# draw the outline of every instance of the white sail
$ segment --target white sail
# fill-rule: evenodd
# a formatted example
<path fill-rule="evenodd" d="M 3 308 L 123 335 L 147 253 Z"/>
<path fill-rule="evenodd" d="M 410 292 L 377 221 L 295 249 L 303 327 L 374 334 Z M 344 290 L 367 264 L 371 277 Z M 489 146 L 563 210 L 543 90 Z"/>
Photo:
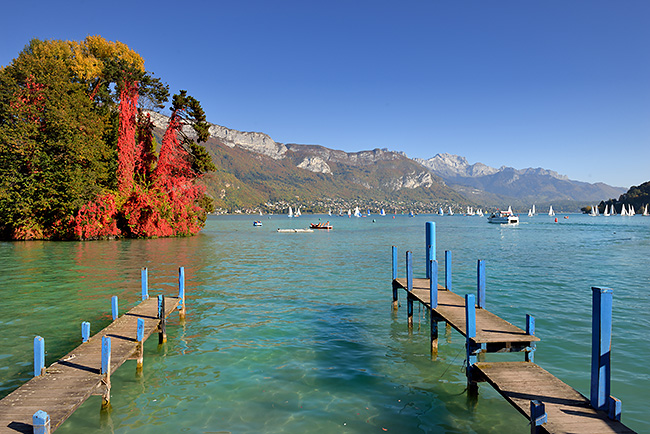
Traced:
<path fill-rule="evenodd" d="M 328 212 L 328 216 L 332 216 L 331 209 L 329 209 Z"/>
<path fill-rule="evenodd" d="M 607 203 L 603 213 L 604 216 L 609 216 L 610 214 L 609 209 Z"/>
<path fill-rule="evenodd" d="M 549 211 L 548 215 L 550 216 L 554 216 L 555 214 L 555 212 L 553 210 L 552 205 L 550 205 L 549 210 Z"/>
<path fill-rule="evenodd" d="M 355 209 L 354 214 L 355 217 L 361 217 L 361 215 L 358 205 Z"/>
<path fill-rule="evenodd" d="M 441 216 L 445 215 L 444 214 L 442 207 L 439 207 L 438 215 L 439 214 Z"/>
<path fill-rule="evenodd" d="M 291 207 L 290 205 L 288 213 L 288 217 L 291 218 L 293 217 L 293 212 Z"/>
<path fill-rule="evenodd" d="M 352 214 L 350 209 L 348 209 L 348 217 L 351 217 Z"/>
<path fill-rule="evenodd" d="M 301 207 L 298 207 L 294 215 L 294 217 L 299 217 L 301 215 L 300 208 Z"/>
<path fill-rule="evenodd" d="M 610 215 L 616 215 L 616 212 L 614 204 L 612 204 L 610 210 Z"/>
<path fill-rule="evenodd" d="M 532 215 L 534 216 L 536 213 L 535 204 L 533 204 L 532 207 Z"/>
<path fill-rule="evenodd" d="M 453 216 L 454 214 L 450 206 L 448 207 L 449 215 Z"/>
<path fill-rule="evenodd" d="M 589 214 L 591 216 L 595 216 L 597 215 L 595 209 L 594 205 L 593 207 L 592 205 L 591 210 Z"/>
<path fill-rule="evenodd" d="M 629 204 L 628 207 L 629 208 L 628 211 L 628 215 L 631 216 L 635 215 L 635 210 L 633 206 L 634 205 Z"/>
<path fill-rule="evenodd" d="M 528 214 L 529 217 L 532 217 L 533 215 L 533 213 L 531 209 L 529 209 Z"/>
<path fill-rule="evenodd" d="M 624 204 L 622 204 L 622 206 L 620 214 L 622 216 L 626 216 L 628 215 L 627 210 Z"/>
<path fill-rule="evenodd" d="M 642 215 L 644 216 L 648 216 L 650 215 L 648 211 L 648 204 L 646 204 Z"/>
<path fill-rule="evenodd" d="M 508 214 L 512 214 L 513 213 L 510 205 L 507 211 Z"/>
<path fill-rule="evenodd" d="M 383 216 L 387 215 L 385 214 L 385 210 L 382 208 L 380 212 L 381 217 L 382 216 Z"/>

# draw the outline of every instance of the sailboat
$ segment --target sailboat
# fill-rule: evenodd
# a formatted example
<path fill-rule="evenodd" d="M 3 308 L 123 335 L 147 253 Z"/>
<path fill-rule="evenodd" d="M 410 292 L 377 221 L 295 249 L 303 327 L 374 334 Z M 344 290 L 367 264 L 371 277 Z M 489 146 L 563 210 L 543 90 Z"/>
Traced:
<path fill-rule="evenodd" d="M 294 217 L 298 217 L 301 216 L 300 208 L 299 206 L 294 215 Z"/>
<path fill-rule="evenodd" d="M 623 205 L 622 203 L 622 207 L 620 215 L 623 216 L 628 216 L 627 210 L 624 203 Z"/>
<path fill-rule="evenodd" d="M 484 215 L 483 211 L 481 210 L 483 209 L 478 209 L 477 214 L 478 216 L 483 217 Z"/>
<path fill-rule="evenodd" d="M 631 216 L 635 215 L 635 211 L 634 207 L 630 204 L 628 206 L 628 215 Z"/>
<path fill-rule="evenodd" d="M 352 213 L 350 209 L 348 209 L 348 213 L 347 213 L 349 218 L 351 218 Z"/>
<path fill-rule="evenodd" d="M 597 216 L 596 208 L 593 206 L 592 205 L 591 210 L 589 214 L 591 216 Z"/>
<path fill-rule="evenodd" d="M 532 206 L 532 214 L 533 216 L 536 215 L 536 208 L 534 203 Z"/>
<path fill-rule="evenodd" d="M 548 215 L 551 216 L 555 216 L 555 212 L 553 210 L 552 205 L 550 205 Z"/>
<path fill-rule="evenodd" d="M 607 204 L 606 204 L 603 214 L 605 216 L 610 216 L 610 214 L 609 209 Z"/>
<path fill-rule="evenodd" d="M 355 209 L 354 214 L 355 217 L 361 217 L 361 215 L 358 205 Z"/>
<path fill-rule="evenodd" d="M 528 213 L 528 217 L 532 217 L 533 216 L 532 209 L 529 209 Z"/>
<path fill-rule="evenodd" d="M 385 216 L 386 214 L 384 209 L 382 208 L 380 212 L 381 217 L 382 216 Z"/>
<path fill-rule="evenodd" d="M 291 207 L 290 205 L 288 212 L 288 218 L 290 218 L 294 217 L 294 215 Z"/>
<path fill-rule="evenodd" d="M 454 214 L 452 209 L 449 205 L 448 210 L 449 212 L 447 213 L 451 216 L 455 215 Z"/>
<path fill-rule="evenodd" d="M 331 209 L 329 209 L 328 212 L 328 216 L 332 216 Z"/>
<path fill-rule="evenodd" d="M 371 214 L 370 209 L 367 209 L 367 216 L 370 216 Z"/>
<path fill-rule="evenodd" d="M 610 215 L 616 215 L 616 212 L 614 204 L 612 204 L 610 210 Z"/>
<path fill-rule="evenodd" d="M 642 214 L 644 216 L 650 216 L 649 212 L 648 211 L 648 204 L 646 204 L 644 210 Z"/>
<path fill-rule="evenodd" d="M 439 207 L 438 215 L 443 216 L 444 214 L 442 207 Z"/>

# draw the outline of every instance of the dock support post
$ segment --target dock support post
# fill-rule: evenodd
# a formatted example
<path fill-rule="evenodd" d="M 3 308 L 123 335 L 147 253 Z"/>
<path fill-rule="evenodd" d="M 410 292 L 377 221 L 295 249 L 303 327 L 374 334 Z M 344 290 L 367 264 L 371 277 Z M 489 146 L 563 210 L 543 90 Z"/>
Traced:
<path fill-rule="evenodd" d="M 113 321 L 117 320 L 118 316 L 118 297 L 116 296 L 112 296 L 111 302 L 112 308 L 112 315 Z"/>
<path fill-rule="evenodd" d="M 445 286 L 446 290 L 451 291 L 452 289 L 452 255 L 451 251 L 447 250 L 446 252 L 445 250 Z"/>
<path fill-rule="evenodd" d="M 185 293 L 185 276 L 184 267 L 179 267 L 179 308 L 178 306 L 179 312 L 179 317 L 181 320 L 185 319 L 186 314 Z"/>
<path fill-rule="evenodd" d="M 485 264 L 484 260 L 478 260 L 477 267 L 477 307 L 481 309 L 485 309 L 486 295 L 486 285 L 485 268 Z"/>
<path fill-rule="evenodd" d="M 430 260 L 429 263 L 430 287 L 430 306 L 431 346 L 432 358 L 436 359 L 438 350 L 438 316 L 434 311 L 438 306 L 438 264 L 436 260 Z"/>
<path fill-rule="evenodd" d="M 617 421 L 621 421 L 622 407 L 622 402 L 618 399 L 612 396 L 609 396 L 608 403 L 608 417 L 613 420 Z"/>
<path fill-rule="evenodd" d="M 110 405 L 111 373 L 111 338 L 107 336 L 103 336 L 102 339 L 101 366 L 100 370 L 100 374 L 104 376 L 102 380 L 104 384 L 104 390 L 102 396 L 102 408 L 106 408 Z"/>
<path fill-rule="evenodd" d="M 610 396 L 611 362 L 612 305 L 613 291 L 607 288 L 592 287 L 592 345 L 590 401 L 593 408 L 606 411 L 616 417 L 618 408 L 618 417 L 620 420 L 620 401 Z"/>
<path fill-rule="evenodd" d="M 136 353 L 137 353 L 136 360 L 136 372 L 140 372 L 143 367 L 143 356 L 144 350 L 143 352 L 144 338 L 144 319 L 138 317 L 137 324 L 136 340 L 138 343 Z"/>
<path fill-rule="evenodd" d="M 413 327 L 413 299 L 411 293 L 413 289 L 413 279 L 412 256 L 412 252 L 407 250 L 406 255 L 406 262 L 407 284 L 407 292 L 408 290 L 407 299 L 407 321 L 409 329 Z"/>
<path fill-rule="evenodd" d="M 393 298 L 392 307 L 395 312 L 398 308 L 398 287 L 395 283 L 395 281 L 398 277 L 398 251 L 397 246 L 392 246 L 392 274 Z"/>
<path fill-rule="evenodd" d="M 143 301 L 148 299 L 149 298 L 148 291 L 148 272 L 146 267 L 141 268 L 141 281 L 142 295 L 142 299 Z"/>
<path fill-rule="evenodd" d="M 158 319 L 160 320 L 159 327 L 159 344 L 163 344 L 167 341 L 166 328 L 165 302 L 165 299 L 163 295 L 158 295 Z"/>
<path fill-rule="evenodd" d="M 547 416 L 544 403 L 538 400 L 531 400 L 530 405 L 530 416 L 531 434 L 536 434 L 539 432 L 538 427 L 547 422 Z"/>
<path fill-rule="evenodd" d="M 533 336 L 535 335 L 535 318 L 527 313 L 526 315 L 526 334 Z M 529 347 L 525 351 L 525 361 L 530 362 L 534 362 L 534 355 L 536 348 L 536 344 L 533 342 L 531 342 Z"/>
<path fill-rule="evenodd" d="M 88 341 L 90 336 L 90 322 L 82 322 L 81 328 L 82 332 L 82 342 L 84 343 Z"/>
<path fill-rule="evenodd" d="M 429 269 L 429 262 L 436 259 L 436 239 L 435 222 L 430 221 L 425 223 L 425 248 L 426 260 L 425 264 L 426 272 L 426 278 L 430 278 Z"/>
<path fill-rule="evenodd" d="M 39 336 L 35 336 L 34 341 L 34 377 L 39 376 L 45 374 L 45 356 L 44 339 Z"/>
<path fill-rule="evenodd" d="M 50 416 L 43 410 L 39 410 L 35 413 L 34 413 L 32 418 L 33 432 L 35 434 L 51 434 Z"/>
<path fill-rule="evenodd" d="M 478 386 L 473 377 L 474 364 L 477 362 L 477 352 L 480 348 L 480 346 L 472 343 L 472 338 L 476 338 L 476 315 L 475 296 L 472 294 L 465 294 L 465 308 L 466 330 L 466 372 L 469 395 L 476 395 L 478 392 Z"/>

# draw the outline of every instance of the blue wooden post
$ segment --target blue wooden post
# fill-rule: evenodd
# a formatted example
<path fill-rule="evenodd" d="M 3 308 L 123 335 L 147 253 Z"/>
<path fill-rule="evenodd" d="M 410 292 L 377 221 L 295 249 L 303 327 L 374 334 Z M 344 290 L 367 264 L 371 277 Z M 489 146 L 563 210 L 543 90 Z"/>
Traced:
<path fill-rule="evenodd" d="M 398 276 L 398 251 L 397 246 L 392 246 L 392 278 L 393 284 L 392 282 L 393 292 L 393 301 L 392 306 L 393 310 L 398 310 L 398 286 L 395 281 Z"/>
<path fill-rule="evenodd" d="M 531 434 L 535 434 L 539 432 L 538 427 L 547 422 L 547 416 L 544 403 L 543 403 L 538 400 L 531 400 L 530 405 L 530 416 Z"/>
<path fill-rule="evenodd" d="M 44 339 L 39 336 L 34 337 L 34 376 L 39 376 L 45 373 L 45 356 Z"/>
<path fill-rule="evenodd" d="M 610 395 L 610 363 L 611 341 L 612 319 L 612 300 L 613 294 L 611 289 L 605 288 L 592 287 L 593 304 L 592 305 L 592 348 L 591 371 L 591 386 L 590 401 L 593 408 L 607 411 L 608 399 Z"/>
<path fill-rule="evenodd" d="M 137 323 L 136 340 L 138 343 L 137 355 L 136 360 L 136 372 L 141 371 L 143 366 L 143 355 L 144 333 L 144 327 L 145 323 L 143 318 L 138 318 Z"/>
<path fill-rule="evenodd" d="M 526 334 L 533 336 L 535 335 L 535 319 L 532 315 L 526 314 Z M 525 356 L 525 361 L 534 362 L 534 353 L 536 349 L 536 346 L 535 342 L 531 342 L 529 348 L 526 349 Z"/>
<path fill-rule="evenodd" d="M 111 351 L 111 338 L 107 336 L 103 336 L 102 339 L 101 367 L 100 374 L 105 375 L 110 375 Z"/>
<path fill-rule="evenodd" d="M 110 379 L 111 375 L 111 338 L 107 336 L 103 336 L 102 339 L 101 365 L 100 370 L 100 374 L 104 375 L 103 386 L 104 384 L 104 390 L 102 396 L 102 409 L 108 406 L 110 402 L 110 393 L 111 383 Z"/>
<path fill-rule="evenodd" d="M 477 307 L 483 309 L 485 308 L 486 296 L 486 285 L 485 268 L 485 264 L 484 260 L 478 260 L 477 267 Z"/>
<path fill-rule="evenodd" d="M 179 310 L 179 318 L 184 319 L 186 315 L 185 292 L 185 276 L 184 267 L 179 267 L 179 299 L 180 299 L 178 308 Z"/>
<path fill-rule="evenodd" d="M 413 279 L 412 256 L 412 252 L 407 250 L 406 255 L 406 261 L 407 283 L 407 292 L 408 290 L 407 299 L 407 318 L 408 326 L 410 329 L 413 325 L 413 300 L 411 294 L 413 287 Z"/>
<path fill-rule="evenodd" d="M 451 251 L 447 250 L 446 252 L 445 250 L 445 288 L 450 291 L 452 290 L 452 255 Z"/>
<path fill-rule="evenodd" d="M 32 418 L 33 432 L 35 434 L 51 434 L 50 416 L 43 410 L 39 410 L 35 413 L 34 413 Z"/>
<path fill-rule="evenodd" d="M 118 317 L 118 297 L 116 296 L 112 296 L 111 302 L 112 306 L 112 316 L 114 322 Z"/>
<path fill-rule="evenodd" d="M 429 263 L 429 267 L 430 283 L 430 306 L 432 310 L 438 307 L 438 262 L 435 260 L 430 260 Z"/>
<path fill-rule="evenodd" d="M 149 298 L 148 291 L 148 275 L 147 268 L 145 267 L 141 269 L 141 278 L 142 296 L 142 300 L 146 300 Z"/>
<path fill-rule="evenodd" d="M 473 366 L 477 361 L 477 350 L 481 347 L 471 342 L 471 339 L 476 337 L 476 315 L 475 296 L 472 294 L 465 294 L 465 308 L 466 330 L 466 374 L 470 393 L 474 393 L 477 389 L 476 383 L 473 379 Z"/>
<path fill-rule="evenodd" d="M 88 322 L 82 322 L 81 328 L 82 332 L 82 342 L 84 342 L 84 343 L 88 341 L 90 336 L 90 323 Z"/>
<path fill-rule="evenodd" d="M 425 246 L 426 260 L 425 264 L 426 272 L 426 278 L 430 278 L 429 271 L 429 262 L 436 259 L 436 243 L 435 222 L 429 222 L 425 223 Z"/>
<path fill-rule="evenodd" d="M 608 400 L 608 417 L 613 420 L 619 421 L 621 420 L 622 406 L 622 402 L 618 399 L 612 396 L 610 396 Z"/>

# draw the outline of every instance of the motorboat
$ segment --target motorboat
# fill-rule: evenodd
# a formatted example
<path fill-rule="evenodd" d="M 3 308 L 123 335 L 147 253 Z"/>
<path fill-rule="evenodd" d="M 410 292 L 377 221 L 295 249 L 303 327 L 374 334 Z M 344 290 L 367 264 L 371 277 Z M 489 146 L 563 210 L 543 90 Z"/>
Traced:
<path fill-rule="evenodd" d="M 329 230 L 333 229 L 333 227 L 328 220 L 326 223 L 316 223 L 318 224 L 311 223 L 310 226 L 311 229 L 320 229 Z"/>
<path fill-rule="evenodd" d="M 258 226 L 262 226 L 262 222 L 260 221 L 254 221 L 253 224 L 253 226 L 258 227 Z"/>
<path fill-rule="evenodd" d="M 515 224 L 519 223 L 519 216 L 512 213 L 511 209 L 505 211 L 497 211 L 492 213 L 488 218 L 488 223 L 503 224 Z"/>

